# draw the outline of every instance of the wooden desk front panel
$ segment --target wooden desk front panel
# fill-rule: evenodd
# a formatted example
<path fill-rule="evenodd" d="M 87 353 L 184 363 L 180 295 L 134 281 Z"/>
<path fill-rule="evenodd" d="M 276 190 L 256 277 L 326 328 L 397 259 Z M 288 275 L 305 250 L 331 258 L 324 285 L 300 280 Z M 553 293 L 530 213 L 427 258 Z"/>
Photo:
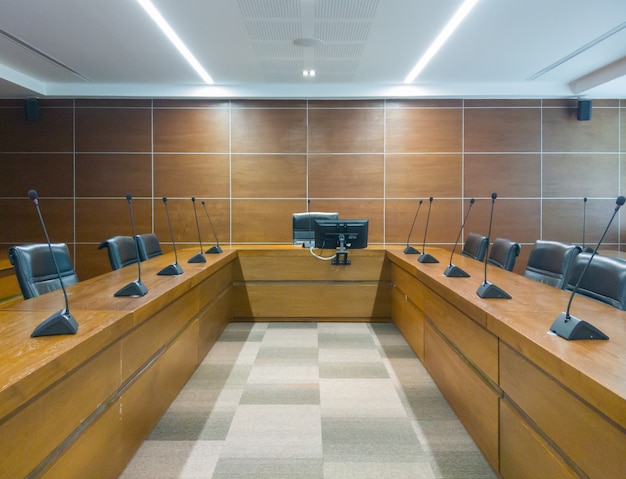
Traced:
<path fill-rule="evenodd" d="M 313 257 L 307 249 L 296 248 L 292 249 L 239 251 L 239 261 L 233 272 L 233 317 L 237 320 L 324 320 L 347 321 L 388 321 L 391 315 L 390 306 L 390 280 L 384 250 L 356 250 L 350 253 L 351 265 L 343 266 L 332 265 L 330 261 L 324 261 Z"/>
<path fill-rule="evenodd" d="M 507 397 L 525 413 L 535 425 L 536 429 L 551 439 L 558 449 L 591 478 L 623 478 L 626 473 L 626 432 L 605 416 L 551 378 L 508 346 L 501 344 L 500 353 L 501 385 Z M 501 451 L 503 456 L 520 454 L 519 449 Z"/>
<path fill-rule="evenodd" d="M 484 381 L 433 327 L 431 323 L 427 321 L 425 325 L 425 359 L 424 363 L 431 376 L 494 470 L 498 471 L 499 457 L 499 419 L 498 415 L 499 399 L 498 393 Z"/>

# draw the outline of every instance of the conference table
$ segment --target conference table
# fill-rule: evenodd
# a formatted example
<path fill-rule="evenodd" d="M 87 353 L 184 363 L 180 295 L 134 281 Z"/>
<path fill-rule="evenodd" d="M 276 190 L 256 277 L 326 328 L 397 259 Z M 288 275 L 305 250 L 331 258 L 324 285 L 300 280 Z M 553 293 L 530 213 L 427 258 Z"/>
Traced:
<path fill-rule="evenodd" d="M 452 262 L 472 275 L 468 278 L 448 278 L 442 274 L 450 257 L 449 251 L 433 248 L 427 251 L 441 263 L 418 263 L 416 255 L 405 255 L 402 250 L 375 246 L 350 252 L 351 265 L 341 266 L 314 258 L 307 249 L 286 245 L 241 245 L 215 255 L 205 255 L 206 263 L 186 263 L 198 250 L 181 250 L 178 255 L 184 274 L 160 277 L 156 272 L 174 261 L 172 252 L 141 263 L 141 277 L 149 292 L 143 297 L 113 297 L 114 291 L 137 278 L 138 269 L 131 266 L 67 287 L 71 311 L 80 325 L 76 335 L 30 338 L 30 333 L 41 321 L 65 305 L 61 291 L 0 307 L 0 477 L 88 477 L 96 469 L 100 477 L 117 477 L 230 321 L 394 321 L 495 471 L 503 478 L 573 477 L 626 478 L 626 312 L 577 295 L 571 313 L 591 323 L 609 336 L 610 340 L 570 341 L 548 333 L 554 319 L 568 305 L 569 293 L 491 266 L 487 268 L 488 279 L 512 295 L 511 299 L 482 299 L 475 294 L 484 278 L 484 264 L 456 254 Z"/>

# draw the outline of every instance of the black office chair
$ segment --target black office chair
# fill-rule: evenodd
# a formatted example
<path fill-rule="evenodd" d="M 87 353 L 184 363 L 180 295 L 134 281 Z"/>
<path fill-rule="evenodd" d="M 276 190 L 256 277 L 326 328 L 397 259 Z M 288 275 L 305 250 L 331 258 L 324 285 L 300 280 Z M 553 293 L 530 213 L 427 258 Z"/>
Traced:
<path fill-rule="evenodd" d="M 525 271 L 524 276 L 540 282 L 562 289 L 565 287 L 565 281 L 576 256 L 582 252 L 582 246 L 555 241 L 537 240 L 531 251 Z"/>
<path fill-rule="evenodd" d="M 99 245 L 98 249 L 102 249 L 106 247 L 108 250 L 108 257 L 113 271 L 127 266 L 133 264 L 137 263 L 137 251 L 135 241 L 131 236 L 114 236 L 104 241 Z"/>
<path fill-rule="evenodd" d="M 520 252 L 521 248 L 520 244 L 505 238 L 496 238 L 491 247 L 487 261 L 488 263 L 511 272 L 515 265 L 516 259 Z"/>
<path fill-rule="evenodd" d="M 488 244 L 488 237 L 475 233 L 470 233 L 467 237 L 462 250 L 461 255 L 469 257 L 475 259 L 479 261 L 483 261 L 487 250 Z"/>
<path fill-rule="evenodd" d="M 626 261 L 616 258 L 596 254 L 580 283 L 578 293 L 610 305 L 621 310 L 626 310 Z M 591 253 L 581 253 L 576 256 L 566 279 L 565 289 L 572 292 L 590 258 Z"/>
<path fill-rule="evenodd" d="M 162 255 L 162 251 L 158 239 L 156 235 L 152 233 L 142 234 L 136 236 L 137 245 L 139 250 L 139 256 L 141 261 L 145 261 L 151 258 Z"/>
<path fill-rule="evenodd" d="M 61 288 L 61 283 L 47 243 L 11 247 L 8 252 L 9 260 L 14 267 L 16 276 L 24 299 L 29 299 Z M 65 243 L 52 244 L 52 250 L 65 286 L 78 283 L 79 279 L 73 268 L 68 247 Z"/>

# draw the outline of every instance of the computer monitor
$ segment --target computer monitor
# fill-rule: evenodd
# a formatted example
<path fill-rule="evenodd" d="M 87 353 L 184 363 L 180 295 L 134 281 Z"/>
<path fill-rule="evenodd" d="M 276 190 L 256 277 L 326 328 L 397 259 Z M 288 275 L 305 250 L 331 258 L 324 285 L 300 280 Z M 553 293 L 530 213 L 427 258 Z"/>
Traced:
<path fill-rule="evenodd" d="M 315 247 L 321 249 L 333 249 L 337 250 L 335 259 L 332 264 L 350 264 L 348 257 L 348 249 L 362 249 L 367 247 L 368 239 L 368 220 L 343 220 L 317 220 L 315 224 Z"/>
<path fill-rule="evenodd" d="M 303 247 L 310 247 L 314 245 L 315 233 L 314 229 L 316 220 L 337 220 L 340 215 L 336 212 L 304 212 L 302 213 L 294 213 L 293 217 L 292 240 L 293 244 L 302 244 Z"/>

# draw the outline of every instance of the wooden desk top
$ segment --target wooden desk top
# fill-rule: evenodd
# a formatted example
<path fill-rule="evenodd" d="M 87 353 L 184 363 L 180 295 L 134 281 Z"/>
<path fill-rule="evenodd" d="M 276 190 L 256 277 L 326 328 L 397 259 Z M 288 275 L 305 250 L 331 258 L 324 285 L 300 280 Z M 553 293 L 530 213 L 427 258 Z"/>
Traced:
<path fill-rule="evenodd" d="M 137 279 L 137 267 L 131 266 L 69 286 L 67 290 L 71 312 L 79 324 L 77 334 L 30 338 L 35 327 L 56 311 L 64 308 L 65 304 L 61 290 L 6 306 L 0 310 L 0 336 L 2 343 L 0 350 L 0 419 L 16 408 L 63 377 L 87 359 L 95 355 L 118 338 L 126 334 L 145 319 L 166 306 L 182 294 L 222 267 L 236 258 L 236 251 L 228 250 L 219 255 L 206 255 L 207 263 L 188 264 L 187 260 L 198 251 L 184 250 L 177 255 L 184 274 L 175 276 L 158 276 L 156 272 L 174 261 L 173 252 L 142 263 L 142 280 L 149 290 L 144 297 L 113 297 L 114 293 L 127 283 Z"/>
<path fill-rule="evenodd" d="M 470 274 L 471 278 L 450 278 L 442 275 L 449 262 L 450 252 L 435 248 L 428 252 L 441 261 L 437 264 L 424 264 L 417 262 L 417 255 L 406 255 L 400 250 L 388 250 L 387 255 L 391 260 L 412 274 L 521 354 L 532 361 L 557 380 L 626 429 L 626 312 L 576 294 L 572 303 L 571 314 L 592 324 L 608 335 L 610 340 L 569 341 L 548 332 L 555 318 L 566 309 L 571 293 L 529 279 L 517 274 L 489 265 L 487 269 L 487 279 L 511 295 L 513 299 L 482 299 L 475 293 L 484 279 L 484 263 L 459 255 L 454 255 L 453 262 Z"/>

